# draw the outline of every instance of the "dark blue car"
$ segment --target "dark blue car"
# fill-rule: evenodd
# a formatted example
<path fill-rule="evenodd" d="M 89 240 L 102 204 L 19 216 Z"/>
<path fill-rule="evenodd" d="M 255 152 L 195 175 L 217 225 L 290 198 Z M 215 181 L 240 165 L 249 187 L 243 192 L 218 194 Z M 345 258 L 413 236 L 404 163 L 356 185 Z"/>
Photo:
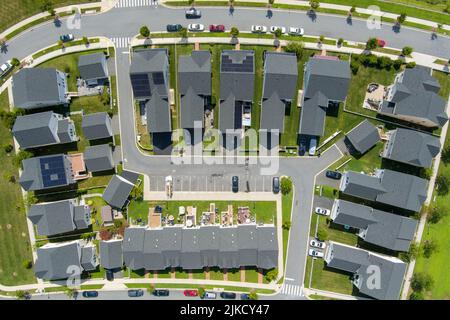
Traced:
<path fill-rule="evenodd" d="M 167 28 L 167 32 L 177 32 L 181 30 L 182 29 L 182 25 L 180 24 L 168 24 L 166 28 Z"/>
<path fill-rule="evenodd" d="M 83 297 L 86 298 L 94 298 L 98 297 L 98 291 L 83 291 L 82 294 Z"/>

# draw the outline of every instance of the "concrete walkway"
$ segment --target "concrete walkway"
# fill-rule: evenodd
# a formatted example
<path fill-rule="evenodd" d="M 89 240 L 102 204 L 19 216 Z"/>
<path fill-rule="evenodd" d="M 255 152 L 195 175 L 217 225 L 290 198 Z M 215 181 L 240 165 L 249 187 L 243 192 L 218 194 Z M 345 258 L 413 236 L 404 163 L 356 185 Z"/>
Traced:
<path fill-rule="evenodd" d="M 326 291 L 310 288 L 305 288 L 303 291 L 307 297 L 311 299 L 309 296 L 312 295 L 318 295 L 330 298 L 342 300 L 371 300 L 373 299 L 369 299 L 357 297 L 350 295 L 343 294 L 332 292 Z"/>

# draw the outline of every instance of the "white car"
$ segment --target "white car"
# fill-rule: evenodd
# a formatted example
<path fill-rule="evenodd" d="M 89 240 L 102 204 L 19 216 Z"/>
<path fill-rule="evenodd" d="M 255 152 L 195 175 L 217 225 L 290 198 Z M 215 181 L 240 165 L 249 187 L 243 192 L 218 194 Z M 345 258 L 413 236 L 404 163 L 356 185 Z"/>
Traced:
<path fill-rule="evenodd" d="M 270 32 L 273 33 L 277 32 L 275 31 L 279 29 L 280 29 L 282 34 L 285 34 L 286 33 L 286 29 L 285 27 L 277 26 L 271 26 L 270 28 Z"/>
<path fill-rule="evenodd" d="M 316 152 L 317 146 L 317 140 L 315 138 L 311 138 L 310 143 L 309 150 L 308 152 L 310 156 L 314 156 Z"/>
<path fill-rule="evenodd" d="M 326 243 L 315 239 L 312 239 L 310 242 L 310 246 L 315 248 L 324 249 L 326 248 Z"/>
<path fill-rule="evenodd" d="M 303 36 L 304 34 L 304 29 L 299 27 L 290 27 L 289 30 L 289 34 L 292 35 L 299 36 Z"/>
<path fill-rule="evenodd" d="M 203 24 L 189 24 L 188 26 L 188 30 L 192 32 L 200 32 L 205 30 L 205 28 Z"/>
<path fill-rule="evenodd" d="M 7 74 L 12 68 L 13 67 L 11 63 L 11 60 L 6 61 L 4 64 L 3 63 L 0 67 L 0 77 L 1 77 Z"/>
<path fill-rule="evenodd" d="M 330 210 L 324 208 L 318 207 L 315 208 L 315 213 L 319 214 L 320 215 L 329 216 L 331 212 Z"/>
<path fill-rule="evenodd" d="M 314 249 L 309 249 L 309 251 L 308 252 L 310 256 L 318 258 L 322 258 L 324 257 L 324 253 Z"/>
<path fill-rule="evenodd" d="M 266 33 L 267 31 L 267 27 L 258 25 L 252 25 L 251 28 L 251 32 L 254 33 Z"/>

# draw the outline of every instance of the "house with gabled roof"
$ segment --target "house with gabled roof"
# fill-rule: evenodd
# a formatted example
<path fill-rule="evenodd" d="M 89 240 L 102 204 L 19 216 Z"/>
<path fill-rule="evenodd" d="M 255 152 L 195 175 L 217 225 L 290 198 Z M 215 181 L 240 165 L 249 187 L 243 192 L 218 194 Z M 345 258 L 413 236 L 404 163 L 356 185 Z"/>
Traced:
<path fill-rule="evenodd" d="M 406 264 L 398 258 L 387 256 L 336 242 L 330 241 L 325 251 L 324 260 L 327 267 L 343 271 L 351 275 L 353 285 L 363 294 L 379 300 L 398 300 L 400 295 L 404 277 L 406 272 Z M 380 276 L 375 281 L 373 277 L 375 273 Z"/>
<path fill-rule="evenodd" d="M 412 68 L 407 68 L 398 74 L 395 78 L 394 84 L 389 87 L 384 100 L 378 112 L 379 114 L 387 116 L 431 128 L 436 127 L 441 127 L 448 121 L 449 116 L 446 112 L 447 102 L 438 94 L 441 87 L 438 81 L 432 76 L 430 68 L 419 66 Z"/>
<path fill-rule="evenodd" d="M 127 204 L 129 196 L 135 184 L 133 183 L 122 176 L 115 173 L 112 177 L 104 191 L 102 198 L 112 207 L 120 210 Z"/>
<path fill-rule="evenodd" d="M 383 158 L 407 164 L 418 167 L 429 168 L 432 166 L 433 159 L 438 155 L 441 145 L 439 138 L 435 136 L 418 131 L 401 128 L 396 129 L 388 132 L 388 140 L 383 151 L 382 156 Z"/>
<path fill-rule="evenodd" d="M 88 86 L 94 86 L 101 85 L 107 82 L 109 77 L 106 59 L 105 53 L 99 52 L 97 53 L 87 54 L 79 56 L 78 63 L 78 69 L 80 73 L 80 77 L 85 81 Z"/>
<path fill-rule="evenodd" d="M 349 142 L 351 146 L 356 152 L 360 154 L 364 154 L 377 144 L 381 140 L 379 132 L 377 128 L 369 121 L 366 118 L 346 134 L 346 142 Z"/>
<path fill-rule="evenodd" d="M 386 169 L 378 169 L 373 176 L 351 171 L 345 172 L 341 180 L 340 191 L 347 195 L 376 202 L 378 202 L 412 211 L 419 212 L 427 196 L 427 192 L 428 180 L 408 174 Z"/>
<path fill-rule="evenodd" d="M 111 119 L 108 114 L 109 113 L 103 112 L 96 113 L 83 115 L 82 120 L 82 128 L 84 136 L 89 140 L 105 139 L 110 138 L 113 136 L 112 124 Z"/>
<path fill-rule="evenodd" d="M 70 118 L 64 118 L 63 116 L 52 111 L 44 112 L 20 116 L 16 118 L 12 131 L 14 137 L 21 149 L 26 149 L 46 146 L 58 144 L 62 144 L 75 142 L 78 140 L 74 123 Z"/>
<path fill-rule="evenodd" d="M 100 248 L 99 246 L 100 254 L 100 265 L 104 268 L 110 270 L 117 270 L 123 268 L 123 252 L 122 245 L 123 239 L 112 239 L 114 240 L 102 241 L 100 243 Z"/>
<path fill-rule="evenodd" d="M 28 110 L 60 105 L 66 105 L 70 102 L 70 98 L 68 94 L 68 88 L 66 74 L 54 68 L 24 68 L 12 76 L 12 91 L 13 101 L 12 103 L 15 107 Z"/>
<path fill-rule="evenodd" d="M 350 202 L 340 199 L 336 199 L 332 207 L 330 218 L 334 223 L 349 227 L 357 230 L 358 236 L 364 241 L 390 250 L 407 252 L 414 237 L 417 226 L 417 220 L 391 213 L 379 210 L 363 205 Z"/>
<path fill-rule="evenodd" d="M 113 170 L 115 168 L 112 149 L 109 144 L 104 144 L 100 145 L 96 145 L 87 147 L 86 148 L 83 155 L 85 164 L 88 171 L 93 172 L 101 172 Z"/>
<path fill-rule="evenodd" d="M 70 199 L 61 201 L 33 204 L 28 211 L 28 217 L 32 223 L 36 226 L 38 234 L 44 236 L 51 236 L 71 232 L 88 228 L 91 226 L 91 220 L 90 207 L 86 205 L 78 205 L 77 199 Z"/>

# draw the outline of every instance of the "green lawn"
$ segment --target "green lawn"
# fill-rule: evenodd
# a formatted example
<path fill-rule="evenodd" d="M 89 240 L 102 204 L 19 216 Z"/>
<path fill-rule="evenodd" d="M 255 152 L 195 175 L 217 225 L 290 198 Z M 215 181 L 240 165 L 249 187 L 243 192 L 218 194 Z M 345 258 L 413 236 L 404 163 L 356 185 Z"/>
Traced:
<path fill-rule="evenodd" d="M 338 270 L 325 267 L 325 263 L 323 259 L 317 259 L 312 262 L 313 269 L 312 276 L 311 287 L 316 289 L 346 294 L 352 294 L 353 290 L 353 285 L 350 280 L 350 274 L 345 273 Z M 305 275 L 305 281 L 307 285 L 309 282 L 309 273 Z M 311 257 L 306 258 L 312 261 Z"/>
<path fill-rule="evenodd" d="M 293 191 L 290 192 L 290 193 L 286 195 L 282 195 L 282 219 L 283 223 L 286 222 L 291 221 L 292 204 L 293 200 Z M 286 261 L 287 250 L 289 235 L 289 230 L 287 230 L 283 229 L 282 235 L 283 241 L 283 258 L 284 260 L 283 262 L 285 265 Z"/>
<path fill-rule="evenodd" d="M 370 173 L 377 169 L 381 168 L 382 160 L 380 154 L 384 148 L 384 144 L 382 142 L 378 142 L 375 146 L 362 156 L 358 158 L 351 156 L 345 157 L 351 159 L 349 162 L 340 168 L 342 172 L 351 170 L 352 171 Z"/>
<path fill-rule="evenodd" d="M 338 225 L 328 221 L 327 222 L 328 218 L 314 214 L 312 217 L 312 219 L 317 221 L 317 217 L 319 217 L 319 224 L 318 229 L 322 228 L 326 230 L 328 234 L 328 240 L 350 245 L 354 247 L 357 243 L 358 237 L 354 232 L 345 230 L 343 226 Z"/>
<path fill-rule="evenodd" d="M 13 164 L 14 151 L 8 155 L 2 147 L 0 150 L 0 161 L 2 164 L 2 176 L 0 182 L 0 280 L 0 284 L 5 285 L 18 285 L 32 283 L 36 282 L 32 269 L 26 269 L 23 265 L 24 261 L 28 261 L 32 260 L 32 252 L 29 240 L 24 205 L 20 185 L 16 182 L 9 182 L 11 176 L 17 182 L 19 175 L 17 168 Z M 2 145 L 13 144 L 12 137 L 8 128 L 0 121 L 0 140 Z M 0 96 L 0 110 L 9 111 L 8 93 L 6 89 Z"/>

